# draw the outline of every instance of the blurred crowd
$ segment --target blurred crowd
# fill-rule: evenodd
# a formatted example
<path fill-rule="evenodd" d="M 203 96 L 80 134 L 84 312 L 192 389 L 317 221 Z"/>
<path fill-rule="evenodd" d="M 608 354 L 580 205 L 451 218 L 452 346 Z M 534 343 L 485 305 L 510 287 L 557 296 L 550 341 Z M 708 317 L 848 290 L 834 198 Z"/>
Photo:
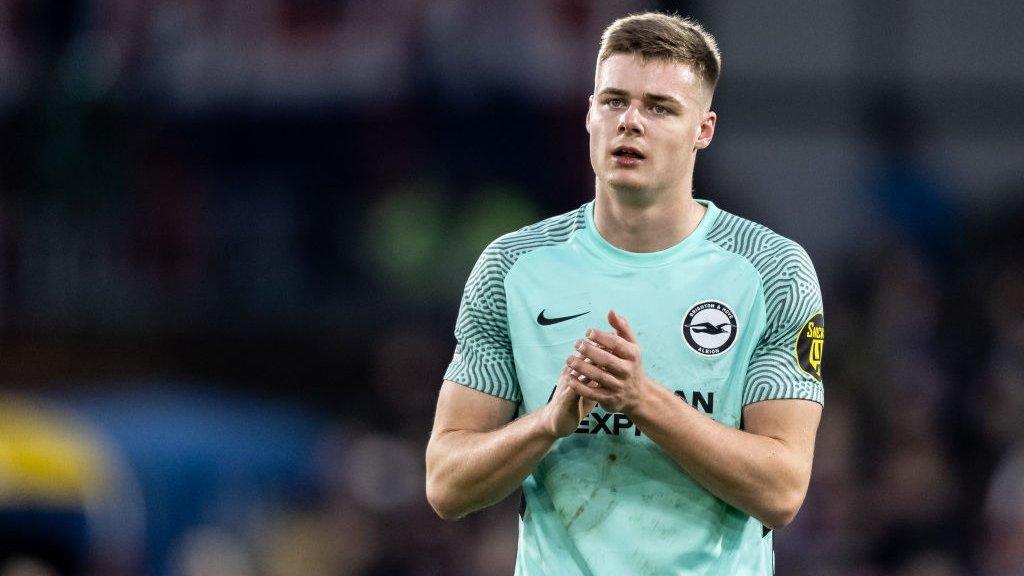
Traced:
<path fill-rule="evenodd" d="M 808 167 L 831 186 L 805 199 L 800 188 L 768 177 L 785 171 L 791 124 L 762 114 L 742 90 L 764 80 L 738 62 L 731 78 L 730 42 L 757 24 L 723 19 L 730 3 L 527 1 L 514 3 L 447 0 L 441 2 L 128 0 L 0 0 L 0 412 L 0 576 L 299 576 L 510 575 L 515 558 L 517 497 L 455 523 L 439 521 L 425 501 L 423 457 L 441 377 L 454 347 L 452 331 L 463 283 L 477 254 L 494 236 L 573 208 L 593 195 L 583 118 L 599 31 L 614 17 L 642 8 L 679 9 L 718 30 L 725 58 L 720 133 L 697 165 L 696 195 L 772 227 L 809 249 L 822 284 L 830 336 L 825 353 L 826 400 L 810 490 L 801 514 L 775 537 L 779 574 L 873 576 L 1011 576 L 1024 573 L 1024 259 L 1024 184 L 1019 156 L 1009 181 L 985 181 L 966 172 L 956 148 L 939 147 L 949 122 L 928 115 L 940 98 L 896 77 L 865 82 L 844 102 L 812 100 L 807 116 L 846 106 L 839 121 L 796 134 L 816 148 L 832 147 L 855 167 L 848 173 L 826 162 Z M 765 91 L 831 81 L 808 66 L 801 76 L 766 84 Z"/>

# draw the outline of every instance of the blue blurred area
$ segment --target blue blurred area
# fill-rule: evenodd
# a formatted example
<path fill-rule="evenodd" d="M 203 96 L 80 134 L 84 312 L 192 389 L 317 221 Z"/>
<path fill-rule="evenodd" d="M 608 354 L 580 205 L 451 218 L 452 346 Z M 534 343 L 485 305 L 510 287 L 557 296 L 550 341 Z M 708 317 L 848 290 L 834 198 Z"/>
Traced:
<path fill-rule="evenodd" d="M 170 574 L 169 558 L 176 542 L 197 523 L 225 526 L 241 531 L 252 509 L 277 502 L 299 503 L 319 497 L 316 444 L 326 424 L 325 416 L 310 409 L 277 402 L 258 401 L 246 396 L 206 392 L 189 383 L 165 382 L 128 393 L 111 390 L 63 396 L 57 401 L 92 422 L 101 436 L 119 448 L 139 487 L 144 505 L 146 556 L 146 574 Z"/>
<path fill-rule="evenodd" d="M 617 16 L 645 9 L 675 10 L 698 17 L 717 37 L 724 55 L 715 141 L 696 163 L 695 194 L 794 238 L 810 251 L 823 287 L 831 338 L 825 358 L 826 405 L 810 492 L 800 516 L 776 537 L 780 574 L 1011 575 L 1024 564 L 1024 496 L 1019 471 L 1024 435 L 1024 274 L 1019 224 L 1024 220 L 1024 69 L 1020 3 L 805 3 L 576 1 L 150 0 L 6 0 L 0 7 L 0 385 L 0 401 L 0 573 L 136 575 L 491 575 L 511 572 L 516 536 L 514 499 L 452 525 L 439 522 L 423 500 L 423 455 L 463 283 L 475 258 L 490 239 L 535 220 L 572 209 L 593 196 L 584 120 L 600 31 Z"/>

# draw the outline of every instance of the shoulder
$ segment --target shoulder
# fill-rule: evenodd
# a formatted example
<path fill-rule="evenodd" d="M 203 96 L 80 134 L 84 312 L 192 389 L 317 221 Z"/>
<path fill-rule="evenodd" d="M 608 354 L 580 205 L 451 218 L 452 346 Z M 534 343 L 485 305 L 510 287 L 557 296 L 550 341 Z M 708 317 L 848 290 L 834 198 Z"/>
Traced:
<path fill-rule="evenodd" d="M 810 259 L 803 247 L 796 242 L 775 232 L 766 226 L 722 210 L 706 236 L 708 241 L 748 261 L 758 272 L 766 286 L 782 279 L 791 277 L 794 273 L 814 275 L 814 269 Z"/>
<path fill-rule="evenodd" d="M 506 273 L 524 255 L 539 248 L 565 243 L 578 231 L 586 226 L 585 210 L 587 203 L 573 210 L 529 225 L 499 237 L 488 245 L 481 256 L 481 262 L 489 262 L 490 266 L 500 268 Z"/>

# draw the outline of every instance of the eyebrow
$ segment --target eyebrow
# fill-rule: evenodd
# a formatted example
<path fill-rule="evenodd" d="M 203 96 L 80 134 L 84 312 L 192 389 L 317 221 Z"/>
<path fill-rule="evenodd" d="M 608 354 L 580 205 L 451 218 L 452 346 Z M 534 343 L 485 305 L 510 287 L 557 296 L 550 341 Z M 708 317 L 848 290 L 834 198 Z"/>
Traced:
<path fill-rule="evenodd" d="M 673 96 L 658 94 L 644 93 L 643 98 L 646 102 L 653 103 L 670 103 L 682 107 L 685 106 L 681 101 Z M 630 95 L 627 91 L 617 88 L 605 88 L 599 92 L 599 96 L 603 95 L 628 97 Z"/>

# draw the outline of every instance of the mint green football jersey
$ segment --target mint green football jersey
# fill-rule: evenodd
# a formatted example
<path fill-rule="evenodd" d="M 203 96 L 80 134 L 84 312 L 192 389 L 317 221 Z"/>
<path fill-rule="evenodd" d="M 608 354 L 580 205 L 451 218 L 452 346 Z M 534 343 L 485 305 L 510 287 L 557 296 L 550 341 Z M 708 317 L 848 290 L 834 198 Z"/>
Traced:
<path fill-rule="evenodd" d="M 519 403 L 518 415 L 539 410 L 549 401 L 565 360 L 589 326 L 608 330 L 607 313 L 611 308 L 626 318 L 637 335 L 646 374 L 716 422 L 739 429 L 744 405 L 770 399 L 802 399 L 822 403 L 821 360 L 824 332 L 821 295 L 815 272 L 806 252 L 795 242 L 702 200 L 708 210 L 696 230 L 679 244 L 655 253 L 631 253 L 614 247 L 601 237 L 593 223 L 593 203 L 500 237 L 485 249 L 469 276 L 456 325 L 456 352 L 444 378 Z M 624 415 L 597 408 L 568 436 L 558 440 L 524 483 L 516 572 L 520 576 L 727 575 L 768 575 L 774 573 L 773 536 L 759 521 L 719 499 L 692 479 Z"/>

